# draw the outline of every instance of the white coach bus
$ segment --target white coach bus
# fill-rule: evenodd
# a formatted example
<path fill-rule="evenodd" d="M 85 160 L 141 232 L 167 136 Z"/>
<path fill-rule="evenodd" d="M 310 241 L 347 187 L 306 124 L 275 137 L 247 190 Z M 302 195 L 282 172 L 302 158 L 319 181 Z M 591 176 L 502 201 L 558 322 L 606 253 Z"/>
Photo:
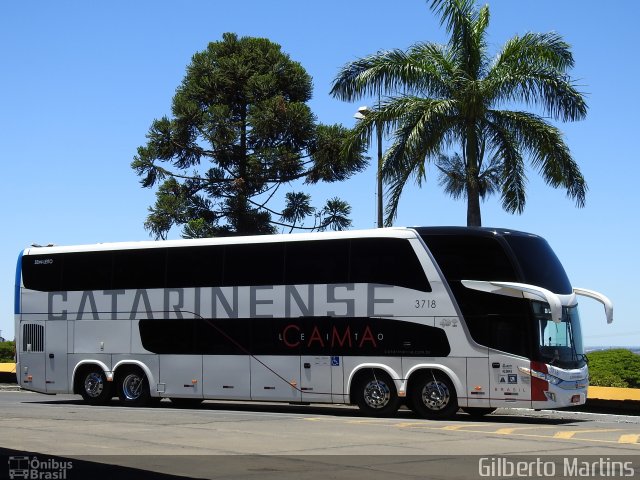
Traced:
<path fill-rule="evenodd" d="M 612 306 L 607 298 L 595 292 L 572 287 L 558 259 L 542 237 L 505 230 L 452 227 L 424 227 L 326 233 L 30 248 L 20 253 L 16 275 L 15 309 L 18 379 L 24 389 L 50 394 L 78 393 L 90 404 L 105 404 L 117 395 L 124 405 L 141 406 L 166 397 L 179 404 L 197 403 L 205 399 L 356 404 L 369 415 L 390 415 L 403 403 L 425 418 L 448 418 L 460 408 L 473 415 L 487 414 L 499 407 L 558 408 L 585 403 L 588 379 L 576 299 L 579 294 L 603 302 L 608 322 L 612 321 Z"/>

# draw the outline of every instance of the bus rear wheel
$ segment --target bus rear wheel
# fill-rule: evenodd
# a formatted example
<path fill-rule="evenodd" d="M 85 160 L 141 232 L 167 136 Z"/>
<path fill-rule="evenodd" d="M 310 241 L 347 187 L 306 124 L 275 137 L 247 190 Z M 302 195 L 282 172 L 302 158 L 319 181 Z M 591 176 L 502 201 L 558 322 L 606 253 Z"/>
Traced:
<path fill-rule="evenodd" d="M 379 370 L 371 370 L 359 375 L 355 382 L 353 393 L 353 397 L 360 410 L 369 415 L 380 416 L 387 416 L 396 412 L 399 407 L 399 400 L 394 382 L 388 374 Z"/>
<path fill-rule="evenodd" d="M 107 382 L 106 376 L 104 372 L 101 368 L 95 366 L 83 370 L 79 378 L 77 388 L 84 401 L 92 405 L 105 405 L 112 399 L 112 388 L 111 383 Z"/>
<path fill-rule="evenodd" d="M 147 378 L 143 371 L 137 367 L 128 367 L 117 374 L 117 380 L 118 396 L 122 405 L 127 406 L 144 406 L 150 403 L 150 396 L 149 383 Z"/>
<path fill-rule="evenodd" d="M 432 419 L 445 419 L 453 417 L 458 409 L 457 397 L 455 388 L 448 376 L 440 372 L 434 371 L 430 371 L 420 375 L 420 376 L 412 382 L 410 394 L 411 409 L 423 418 Z"/>

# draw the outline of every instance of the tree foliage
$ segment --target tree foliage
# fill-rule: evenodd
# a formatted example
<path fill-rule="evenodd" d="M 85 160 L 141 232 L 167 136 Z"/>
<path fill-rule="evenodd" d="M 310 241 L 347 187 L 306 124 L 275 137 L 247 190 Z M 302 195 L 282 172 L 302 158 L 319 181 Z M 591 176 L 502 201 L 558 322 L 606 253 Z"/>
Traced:
<path fill-rule="evenodd" d="M 572 157 L 560 131 L 543 116 L 523 111 L 503 108 L 516 104 L 540 108 L 545 116 L 562 121 L 583 120 L 587 111 L 585 100 L 568 73 L 575 63 L 569 45 L 556 33 L 529 33 L 511 38 L 493 59 L 488 52 L 487 30 L 490 18 L 488 5 L 478 9 L 474 0 L 432 0 L 431 8 L 450 35 L 446 46 L 428 42 L 414 44 L 407 50 L 382 51 L 349 63 L 342 68 L 334 81 L 332 95 L 348 102 L 379 94 L 388 95 L 371 114 L 359 121 L 354 132 L 353 142 L 369 139 L 377 125 L 381 124 L 394 139 L 384 158 L 383 176 L 389 188 L 386 223 L 390 224 L 395 217 L 403 188 L 412 178 L 420 185 L 426 178 L 426 162 L 436 161 L 453 148 L 460 148 L 449 160 L 438 164 L 442 173 L 441 183 L 454 198 L 467 197 L 467 225 L 481 226 L 480 198 L 500 191 L 503 209 L 512 213 L 522 213 L 526 203 L 526 158 L 551 187 L 563 187 L 579 207 L 584 205 L 587 186 L 578 166 Z"/>
<path fill-rule="evenodd" d="M 0 342 L 0 363 L 10 363 L 15 361 L 15 341 L 7 341 L 3 342 Z"/>
<path fill-rule="evenodd" d="M 233 234 L 273 233 L 279 225 L 290 228 L 323 229 L 343 229 L 350 225 L 348 204 L 331 200 L 322 208 L 313 207 L 309 196 L 300 192 L 288 192 L 284 198 L 284 209 L 277 210 L 270 207 L 281 195 L 275 195 L 283 185 L 299 180 L 309 183 L 342 181 L 367 166 L 363 142 L 352 142 L 348 150 L 345 145 L 351 131 L 339 125 L 324 125 L 317 122 L 307 103 L 312 95 L 312 80 L 303 67 L 281 51 L 280 46 L 264 38 L 242 37 L 227 32 L 221 41 L 209 43 L 207 49 L 194 55 L 172 101 L 172 116 L 155 120 L 149 129 L 146 145 L 139 147 L 131 166 L 141 178 L 142 187 L 157 187 L 155 204 L 150 209 L 144 226 L 157 238 L 164 238 L 173 226 L 182 226 L 182 235 L 189 238 Z M 305 223 L 310 217 L 314 223 L 310 226 Z"/>
<path fill-rule="evenodd" d="M 640 388 L 640 356 L 626 349 L 611 349 L 609 350 L 595 351 L 588 354 L 589 366 L 589 384 L 595 386 Z"/>

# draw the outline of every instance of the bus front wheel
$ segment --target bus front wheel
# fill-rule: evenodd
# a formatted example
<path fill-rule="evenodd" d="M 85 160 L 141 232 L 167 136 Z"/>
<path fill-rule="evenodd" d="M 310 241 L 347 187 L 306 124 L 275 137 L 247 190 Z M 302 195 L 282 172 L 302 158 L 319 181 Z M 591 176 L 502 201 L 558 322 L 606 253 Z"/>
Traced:
<path fill-rule="evenodd" d="M 137 367 L 128 367 L 117 374 L 117 380 L 118 396 L 123 406 L 144 406 L 150 403 L 150 396 L 149 383 L 147 378 L 143 371 Z"/>
<path fill-rule="evenodd" d="M 457 396 L 455 388 L 448 376 L 440 372 L 434 371 L 430 371 L 422 374 L 412 382 L 409 399 L 411 403 L 412 410 L 424 418 L 431 419 L 445 419 L 453 417 L 458 409 Z"/>
<path fill-rule="evenodd" d="M 111 383 L 107 382 L 106 376 L 104 372 L 101 368 L 95 366 L 83 370 L 79 378 L 77 390 L 81 395 L 84 401 L 92 405 L 105 405 L 112 399 L 112 392 Z"/>
<path fill-rule="evenodd" d="M 359 375 L 355 382 L 353 393 L 353 397 L 360 410 L 369 415 L 382 416 L 386 416 L 395 413 L 399 406 L 399 400 L 394 382 L 388 374 L 379 370 L 370 370 Z"/>

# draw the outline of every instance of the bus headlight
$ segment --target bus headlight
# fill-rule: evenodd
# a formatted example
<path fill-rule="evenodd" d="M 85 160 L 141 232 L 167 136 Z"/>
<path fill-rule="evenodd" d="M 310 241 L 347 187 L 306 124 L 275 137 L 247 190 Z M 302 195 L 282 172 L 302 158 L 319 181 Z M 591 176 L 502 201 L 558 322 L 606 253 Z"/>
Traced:
<path fill-rule="evenodd" d="M 559 378 L 554 376 L 547 373 L 540 372 L 536 370 L 524 367 L 518 367 L 519 371 L 526 374 L 544 381 L 548 382 L 549 384 L 556 385 L 560 384 L 563 381 Z"/>

